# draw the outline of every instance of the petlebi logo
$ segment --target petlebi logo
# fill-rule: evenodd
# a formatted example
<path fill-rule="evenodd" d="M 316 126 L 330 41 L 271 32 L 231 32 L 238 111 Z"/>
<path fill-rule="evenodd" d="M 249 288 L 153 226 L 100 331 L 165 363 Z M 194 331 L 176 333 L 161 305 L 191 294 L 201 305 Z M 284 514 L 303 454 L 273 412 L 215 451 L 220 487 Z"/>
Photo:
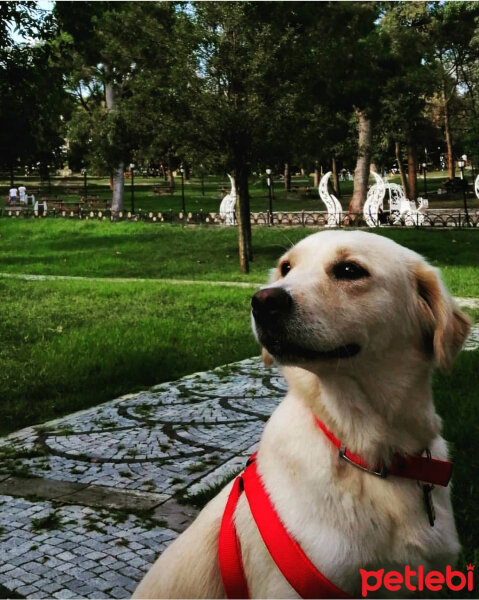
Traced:
<path fill-rule="evenodd" d="M 427 590 L 435 592 L 443 590 L 445 586 L 450 592 L 458 592 L 466 589 L 472 592 L 474 584 L 473 579 L 475 565 L 469 564 L 466 568 L 466 574 L 460 571 L 454 570 L 447 565 L 445 573 L 438 571 L 433 571 L 425 572 L 423 566 L 419 566 L 416 571 L 409 566 L 405 567 L 404 573 L 397 571 L 391 571 L 385 572 L 385 568 L 375 571 L 368 571 L 360 568 L 362 584 L 362 596 L 367 598 L 368 592 L 374 592 L 384 588 L 391 592 L 399 591 L 404 588 L 410 591 L 422 591 Z"/>

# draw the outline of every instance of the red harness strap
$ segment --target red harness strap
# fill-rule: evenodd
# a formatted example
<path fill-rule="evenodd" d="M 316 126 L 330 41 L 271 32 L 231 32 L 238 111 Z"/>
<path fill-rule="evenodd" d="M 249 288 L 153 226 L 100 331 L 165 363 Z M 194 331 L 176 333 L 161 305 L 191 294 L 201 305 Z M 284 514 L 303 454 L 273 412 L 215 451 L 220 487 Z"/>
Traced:
<path fill-rule="evenodd" d="M 236 478 L 227 501 L 221 524 L 218 547 L 218 556 L 222 580 L 225 593 L 227 598 L 234 599 L 249 598 L 249 592 L 244 570 L 241 553 L 240 543 L 236 531 L 234 520 L 234 513 L 240 496 L 243 490 L 241 476 Z"/>
<path fill-rule="evenodd" d="M 312 563 L 295 540 L 290 535 L 281 521 L 266 491 L 257 471 L 255 457 L 253 456 L 243 474 L 236 479 L 228 500 L 221 524 L 219 539 L 219 562 L 225 593 L 228 598 L 249 598 L 248 588 L 242 563 L 240 546 L 233 519 L 233 515 L 243 487 L 254 519 L 265 544 L 273 559 L 285 578 L 302 598 L 352 598 L 327 579 Z"/>
<path fill-rule="evenodd" d="M 370 469 L 365 461 L 359 455 L 351 453 L 345 448 L 341 449 L 345 458 L 357 466 L 368 471 L 384 476 L 391 475 L 428 483 L 436 485 L 447 486 L 451 478 L 453 466 L 451 462 L 422 456 L 403 456 L 395 453 L 391 464 L 387 471 L 378 466 Z M 316 424 L 323 431 L 326 436 L 339 450 L 343 447 L 341 443 L 319 418 L 315 417 Z"/>

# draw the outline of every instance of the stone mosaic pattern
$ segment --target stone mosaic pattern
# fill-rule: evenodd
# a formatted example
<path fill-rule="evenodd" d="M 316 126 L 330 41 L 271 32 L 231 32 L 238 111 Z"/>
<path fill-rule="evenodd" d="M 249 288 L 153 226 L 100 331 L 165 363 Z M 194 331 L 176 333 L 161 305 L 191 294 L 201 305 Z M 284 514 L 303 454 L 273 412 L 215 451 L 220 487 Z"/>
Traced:
<path fill-rule="evenodd" d="M 0 441 L 0 481 L 4 472 L 56 482 L 110 487 L 115 490 L 158 494 L 161 502 L 154 512 L 156 520 L 105 509 L 27 498 L 0 496 L 0 585 L 27 597 L 95 597 L 125 598 L 129 596 L 154 559 L 179 532 L 169 528 L 170 520 L 168 500 L 190 500 L 207 487 L 221 485 L 242 469 L 248 457 L 256 448 L 264 423 L 286 392 L 285 383 L 276 370 L 266 369 L 258 357 L 184 378 L 176 382 L 161 384 L 147 391 L 125 397 L 36 428 L 29 428 Z M 46 530 L 38 529 L 38 522 L 52 514 Z"/>
<path fill-rule="evenodd" d="M 247 457 L 259 439 L 264 423 L 285 392 L 285 384 L 275 371 L 265 369 L 258 359 L 249 359 L 240 363 L 184 378 L 174 383 L 166 383 L 132 396 L 107 403 L 38 428 L 30 428 L 10 437 L 7 443 L 12 453 L 24 454 L 21 467 L 27 474 L 50 479 L 154 492 L 187 495 L 189 486 L 216 472 L 219 478 L 225 470 L 223 463 L 227 463 L 235 457 Z M 13 465 L 7 465 L 11 473 Z"/>

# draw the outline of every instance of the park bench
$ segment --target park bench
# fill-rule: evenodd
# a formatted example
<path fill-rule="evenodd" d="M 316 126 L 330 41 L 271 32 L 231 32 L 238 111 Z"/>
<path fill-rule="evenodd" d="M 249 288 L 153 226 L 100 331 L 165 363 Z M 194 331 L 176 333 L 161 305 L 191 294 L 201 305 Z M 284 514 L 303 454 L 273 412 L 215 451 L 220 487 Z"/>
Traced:
<path fill-rule="evenodd" d="M 167 194 L 171 193 L 171 188 L 169 183 L 165 182 L 164 184 L 160 184 L 155 186 L 153 189 L 153 193 L 157 195 Z"/>
<path fill-rule="evenodd" d="M 445 182 L 441 185 L 442 192 L 451 193 L 459 192 L 465 190 L 466 190 L 466 193 L 469 189 L 469 183 L 465 180 L 463 180 L 459 177 L 454 177 L 454 179 L 450 179 Z"/>
<path fill-rule="evenodd" d="M 310 186 L 298 186 L 296 185 L 291 187 L 291 191 L 298 194 L 303 195 L 310 196 L 311 192 L 311 190 Z"/>
<path fill-rule="evenodd" d="M 48 210 L 50 210 L 59 213 L 68 213 L 68 214 L 72 212 L 76 214 L 79 212 L 81 207 L 84 204 L 80 202 L 71 202 L 57 201 L 49 202 L 47 201 Z"/>
<path fill-rule="evenodd" d="M 88 196 L 85 201 L 82 202 L 82 206 L 85 208 L 90 208 L 97 209 L 95 208 L 105 209 L 109 208 L 110 205 L 108 201 L 104 200 L 99 200 L 101 199 L 97 196 Z"/>

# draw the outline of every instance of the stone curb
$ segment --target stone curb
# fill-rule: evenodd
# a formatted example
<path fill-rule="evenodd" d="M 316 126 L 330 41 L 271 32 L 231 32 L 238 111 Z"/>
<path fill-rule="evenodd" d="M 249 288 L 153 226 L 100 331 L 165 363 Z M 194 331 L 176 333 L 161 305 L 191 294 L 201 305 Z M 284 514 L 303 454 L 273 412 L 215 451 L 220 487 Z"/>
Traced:
<path fill-rule="evenodd" d="M 83 484 L 72 482 L 59 481 L 42 478 L 25 478 L 11 476 L 0 481 L 0 495 L 5 495 L 28 498 L 32 497 L 45 500 L 59 501 L 63 503 L 106 508 L 117 510 L 149 511 L 170 499 L 170 495 L 131 490 L 117 489 L 105 486 Z"/>

